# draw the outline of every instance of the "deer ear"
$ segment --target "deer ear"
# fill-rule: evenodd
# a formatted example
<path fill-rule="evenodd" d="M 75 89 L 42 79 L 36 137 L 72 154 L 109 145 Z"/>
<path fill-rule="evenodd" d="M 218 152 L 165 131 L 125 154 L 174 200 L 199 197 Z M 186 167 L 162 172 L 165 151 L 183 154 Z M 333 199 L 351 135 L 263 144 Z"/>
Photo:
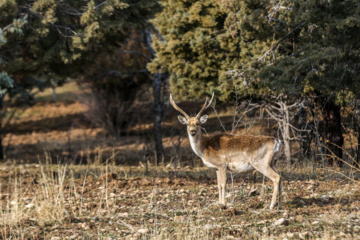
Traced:
<path fill-rule="evenodd" d="M 201 122 L 202 124 L 206 122 L 208 118 L 208 115 L 204 115 L 200 118 L 199 122 L 200 120 L 200 124 Z"/>
<path fill-rule="evenodd" d="M 180 122 L 180 123 L 184 124 L 188 124 L 188 122 L 186 118 L 180 115 L 179 114 L 178 118 Z"/>

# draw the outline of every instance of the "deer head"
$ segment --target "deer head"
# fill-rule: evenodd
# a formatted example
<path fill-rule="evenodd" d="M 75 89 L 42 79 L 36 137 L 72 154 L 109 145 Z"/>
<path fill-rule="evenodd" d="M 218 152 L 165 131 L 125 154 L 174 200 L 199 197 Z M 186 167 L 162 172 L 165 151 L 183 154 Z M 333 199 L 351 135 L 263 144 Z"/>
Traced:
<path fill-rule="evenodd" d="M 173 99 L 171 93 L 170 96 L 170 102 L 174 108 L 180 112 L 183 116 L 179 115 L 178 118 L 180 122 L 180 123 L 188 125 L 187 126 L 187 131 L 189 135 L 194 136 L 198 133 L 201 132 L 200 125 L 205 123 L 208 119 L 208 115 L 205 115 L 201 116 L 204 110 L 208 108 L 211 104 L 214 98 L 214 91 L 213 93 L 210 102 L 207 97 L 202 108 L 199 112 L 195 117 L 189 117 L 189 115 L 184 112 L 181 108 L 177 106 Z"/>

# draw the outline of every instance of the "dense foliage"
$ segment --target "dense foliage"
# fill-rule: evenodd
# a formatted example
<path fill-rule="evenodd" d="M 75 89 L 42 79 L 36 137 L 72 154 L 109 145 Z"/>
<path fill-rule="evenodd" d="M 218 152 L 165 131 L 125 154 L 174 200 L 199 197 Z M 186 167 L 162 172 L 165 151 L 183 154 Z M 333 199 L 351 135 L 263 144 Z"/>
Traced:
<path fill-rule="evenodd" d="M 159 67 L 165 68 L 171 75 L 171 87 L 173 92 L 185 98 L 197 98 L 215 90 L 219 99 L 227 101 L 232 99 L 235 93 L 237 97 L 250 97 L 271 100 L 280 96 L 282 100 L 293 101 L 306 97 L 310 99 L 322 115 L 323 124 L 320 133 L 324 141 L 333 143 L 338 146 L 342 146 L 343 142 L 340 107 L 350 100 L 360 96 L 359 76 L 360 50 L 360 6 L 357 0 L 342 1 L 338 0 L 330 1 L 304 0 L 289 1 L 259 0 L 226 1 L 208 0 L 204 1 L 188 0 L 173 1 L 163 0 L 164 10 L 152 21 L 162 34 L 162 38 L 158 38 L 155 47 L 158 56 L 149 66 L 154 73 Z M 326 145 L 337 157 L 342 158 L 342 149 L 331 145 Z"/>
<path fill-rule="evenodd" d="M 287 1 L 270 1 L 250 0 L 238 1 L 228 0 L 224 1 L 208 0 L 204 1 L 188 0 L 180 1 L 163 1 L 164 9 L 153 21 L 161 33 L 163 38 L 158 40 L 155 46 L 158 55 L 151 65 L 153 72 L 158 66 L 163 66 L 172 74 L 171 78 L 172 90 L 186 97 L 198 97 L 205 92 L 209 94 L 214 88 L 223 99 L 228 99 L 234 88 L 233 84 L 237 84 L 237 91 L 245 95 L 259 95 L 264 96 L 282 93 L 288 95 L 297 97 L 307 93 L 319 92 L 324 95 L 359 94 L 359 76 L 358 71 L 360 58 L 359 51 L 360 47 L 358 39 L 360 32 L 360 7 L 357 0 L 343 1 L 321 1 L 309 0 Z"/>
<path fill-rule="evenodd" d="M 161 8 L 157 0 L 106 0 L 74 1 L 38 0 L 34 1 L 20 0 L 8 0 L 0 2 L 0 93 L 4 93 L 10 88 L 9 96 L 27 96 L 26 103 L 33 97 L 29 94 L 33 88 L 41 88 L 63 82 L 67 78 L 77 78 L 86 73 L 95 89 L 109 97 L 107 101 L 116 103 L 116 99 L 109 96 L 119 96 L 124 97 L 122 93 L 133 94 L 133 91 L 125 91 L 131 81 L 136 88 L 142 80 L 137 81 L 138 75 L 134 76 L 125 71 L 132 71 L 130 66 L 135 62 L 134 58 L 122 59 L 124 64 L 113 69 L 113 74 L 109 74 L 109 69 L 104 72 L 94 72 L 103 66 L 100 58 L 105 59 L 117 50 L 121 49 L 125 42 L 131 37 L 133 32 L 148 27 L 148 20 Z M 3 95 L 0 99 L 0 113 L 2 109 Z M 1 136 L 4 132 L 0 125 L 0 144 L 1 146 Z M 0 159 L 2 159 L 2 148 L 0 147 Z M 141 63 L 140 66 L 145 67 L 146 63 Z M 115 118 L 114 124 L 118 124 Z"/>
<path fill-rule="evenodd" d="M 82 71 L 86 71 L 86 66 L 91 65 L 98 54 L 113 50 L 119 47 L 119 44 L 127 39 L 131 30 L 144 27 L 147 19 L 151 18 L 159 6 L 156 0 L 136 1 L 121 1 L 117 0 L 111 1 L 53 1 L 42 1 L 9 0 L 0 2 L 0 28 L 3 28 L 17 19 L 27 17 L 27 23 L 23 28 L 22 35 L 14 32 L 7 32 L 5 36 L 6 43 L 1 47 L 0 52 L 3 62 L 0 69 L 6 72 L 19 84 L 30 76 L 58 79 L 75 76 Z"/>

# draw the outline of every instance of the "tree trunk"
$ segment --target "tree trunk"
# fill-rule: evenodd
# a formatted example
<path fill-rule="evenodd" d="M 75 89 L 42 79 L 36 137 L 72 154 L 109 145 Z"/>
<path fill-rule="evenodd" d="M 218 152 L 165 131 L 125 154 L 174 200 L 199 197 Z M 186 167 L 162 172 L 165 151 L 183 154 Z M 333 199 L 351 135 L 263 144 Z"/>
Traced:
<path fill-rule="evenodd" d="M 279 104 L 281 107 L 281 115 L 283 116 L 282 121 L 282 123 L 280 124 L 283 137 L 284 144 L 284 148 L 286 160 L 290 166 L 291 162 L 292 164 L 291 147 L 290 127 L 290 123 L 289 110 L 287 104 L 284 102 L 279 102 Z"/>
<path fill-rule="evenodd" d="M 300 139 L 298 139 L 298 141 L 302 154 L 305 159 L 310 159 L 312 158 L 311 147 L 313 140 L 313 130 L 309 131 L 306 131 L 306 130 L 310 129 L 308 127 L 308 118 L 306 109 L 302 106 L 301 105 L 299 109 L 295 114 L 294 119 L 292 124 L 297 128 L 305 131 L 301 132 L 298 133 L 300 137 Z M 311 106 L 307 105 L 307 108 L 312 112 Z"/>
<path fill-rule="evenodd" d="M 292 163 L 291 148 L 291 144 L 289 139 L 289 135 L 284 135 L 283 133 L 284 149 L 285 155 L 287 163 L 290 164 Z"/>
<path fill-rule="evenodd" d="M 154 114 L 154 127 L 153 131 L 154 133 L 154 141 L 156 156 L 156 160 L 157 164 L 164 163 L 164 150 L 162 140 L 162 131 L 163 109 L 164 103 L 163 98 L 164 93 L 165 95 L 165 89 L 163 88 L 164 82 L 167 77 L 167 73 L 162 73 L 160 68 L 159 71 L 153 75 L 153 92 L 154 102 L 153 106 Z M 152 57 L 153 59 L 156 53 L 152 46 L 151 41 L 150 31 L 148 28 L 144 33 L 145 40 Z"/>
<path fill-rule="evenodd" d="M 324 126 L 324 136 L 326 147 L 326 155 L 334 155 L 333 157 L 329 157 L 328 161 L 329 165 L 333 165 L 335 159 L 337 162 L 338 166 L 342 167 L 343 161 L 342 163 L 343 152 L 342 148 L 344 141 L 341 129 L 341 120 L 340 107 L 331 101 L 327 101 L 323 108 Z"/>
<path fill-rule="evenodd" d="M 155 75 L 154 73 L 153 86 L 153 93 L 154 101 L 153 105 L 154 113 L 154 139 L 156 155 L 156 159 L 158 166 L 163 160 L 164 156 L 164 152 L 162 140 L 162 130 L 161 126 L 163 115 L 162 86 L 163 83 L 161 73 L 156 73 Z"/>
<path fill-rule="evenodd" d="M 276 103 L 277 106 L 271 105 L 273 106 L 269 105 L 269 109 L 265 108 L 265 109 L 272 119 L 274 119 L 279 125 L 284 144 L 284 149 L 287 163 L 290 165 L 292 163 L 291 148 L 290 124 L 290 117 L 289 108 L 292 107 L 288 105 L 283 101 L 281 100 Z"/>

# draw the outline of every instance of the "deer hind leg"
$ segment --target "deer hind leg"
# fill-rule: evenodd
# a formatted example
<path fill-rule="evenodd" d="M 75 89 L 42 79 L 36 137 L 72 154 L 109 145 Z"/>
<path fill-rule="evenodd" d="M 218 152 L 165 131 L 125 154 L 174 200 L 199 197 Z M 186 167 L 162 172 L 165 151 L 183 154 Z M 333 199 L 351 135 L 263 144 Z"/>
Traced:
<path fill-rule="evenodd" d="M 277 197 L 278 195 L 279 199 L 278 207 L 280 210 L 282 206 L 281 199 L 281 182 L 280 175 L 269 165 L 265 165 L 263 166 L 254 166 L 254 168 L 270 179 L 273 183 L 274 185 L 274 189 L 270 206 L 270 209 L 273 209 L 276 203 Z"/>
<path fill-rule="evenodd" d="M 218 186 L 219 192 L 219 203 L 225 205 L 225 200 L 226 182 L 226 168 L 220 168 L 216 171 L 217 177 Z"/>
<path fill-rule="evenodd" d="M 274 164 L 271 164 L 271 168 L 279 175 L 279 182 L 277 186 L 276 186 L 278 189 L 278 208 L 279 210 L 282 209 L 282 197 L 281 199 L 282 193 L 282 186 L 280 176 L 278 173 Z"/>

